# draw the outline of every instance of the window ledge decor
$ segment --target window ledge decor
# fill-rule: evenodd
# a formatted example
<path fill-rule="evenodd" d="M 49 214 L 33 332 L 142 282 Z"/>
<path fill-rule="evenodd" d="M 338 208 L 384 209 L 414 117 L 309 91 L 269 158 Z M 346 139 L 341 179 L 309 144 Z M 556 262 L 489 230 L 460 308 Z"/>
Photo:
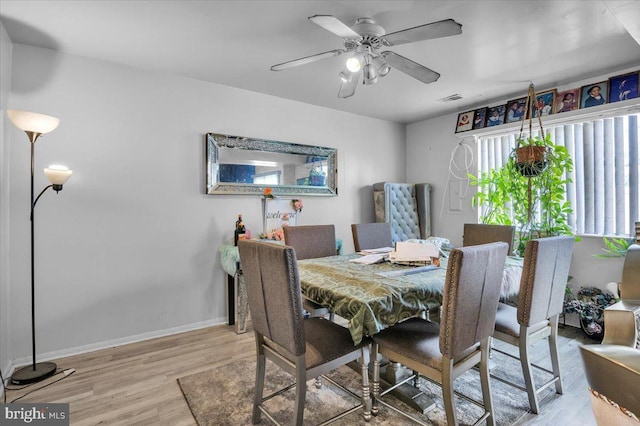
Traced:
<path fill-rule="evenodd" d="M 327 147 L 304 145 L 292 143 L 214 133 L 207 133 L 206 138 L 206 194 L 246 194 L 263 195 L 266 189 L 270 187 L 270 194 L 274 196 L 296 196 L 300 195 L 329 196 L 337 196 L 337 149 Z"/>

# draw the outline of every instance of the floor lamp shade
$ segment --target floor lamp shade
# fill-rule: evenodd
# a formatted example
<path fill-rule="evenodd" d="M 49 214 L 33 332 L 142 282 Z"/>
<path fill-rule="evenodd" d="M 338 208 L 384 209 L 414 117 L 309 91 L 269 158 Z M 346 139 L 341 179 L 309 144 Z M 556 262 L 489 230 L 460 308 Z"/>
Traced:
<path fill-rule="evenodd" d="M 16 127 L 26 132 L 31 132 L 41 134 L 45 134 L 55 130 L 58 126 L 60 121 L 58 118 L 38 113 L 13 110 L 8 110 L 7 113 L 10 120 Z"/>
<path fill-rule="evenodd" d="M 36 321 L 35 296 L 35 252 L 34 248 L 35 218 L 35 206 L 40 197 L 51 187 L 56 191 L 62 190 L 62 185 L 68 180 L 72 172 L 63 166 L 51 166 L 44 171 L 51 184 L 44 188 L 36 198 L 34 198 L 34 154 L 35 142 L 40 136 L 56 129 L 60 122 L 58 118 L 42 114 L 24 111 L 8 110 L 7 114 L 10 120 L 16 127 L 25 132 L 30 142 L 31 160 L 30 174 L 31 180 L 30 190 L 31 198 L 30 208 L 31 236 L 31 317 L 32 363 L 15 371 L 11 378 L 11 384 L 22 385 L 40 381 L 55 374 L 57 367 L 54 362 L 36 362 L 36 330 L 35 325 Z"/>
<path fill-rule="evenodd" d="M 44 172 L 49 181 L 54 185 L 63 185 L 70 177 L 72 173 L 66 166 L 58 165 L 52 165 L 48 168 L 44 168 Z"/>

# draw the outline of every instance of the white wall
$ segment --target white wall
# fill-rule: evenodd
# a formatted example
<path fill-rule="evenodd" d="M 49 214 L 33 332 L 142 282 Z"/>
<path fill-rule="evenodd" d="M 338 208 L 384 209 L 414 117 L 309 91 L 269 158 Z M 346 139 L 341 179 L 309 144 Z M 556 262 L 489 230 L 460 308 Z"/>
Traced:
<path fill-rule="evenodd" d="M 9 107 L 54 115 L 62 119 L 59 128 L 38 140 L 36 148 L 36 191 L 48 183 L 40 170 L 51 163 L 64 163 L 75 172 L 60 194 L 48 191 L 36 206 L 37 307 L 38 351 L 46 357 L 79 351 L 226 320 L 224 280 L 217 249 L 222 242 L 231 238 L 236 215 L 241 212 L 248 228 L 259 232 L 262 225 L 260 196 L 205 195 L 204 134 L 211 131 L 338 148 L 339 197 L 305 197 L 301 224 L 336 223 L 337 237 L 343 239 L 346 252 L 353 251 L 350 223 L 374 220 L 371 184 L 379 180 L 405 180 L 405 126 L 180 77 L 160 75 L 26 45 L 14 44 L 13 82 Z M 29 147 L 25 136 L 13 127 L 8 131 L 13 148 L 10 153 L 10 248 L 8 260 L 12 266 L 9 278 L 12 358 L 29 356 L 29 183 Z"/>
<path fill-rule="evenodd" d="M 9 166 L 8 119 L 5 113 L 10 92 L 12 59 L 12 44 L 4 26 L 0 20 L 0 145 L 0 369 L 6 374 L 11 360 L 11 349 L 9 335 L 10 328 L 9 297 L 9 271 L 10 265 L 8 261 L 9 247 Z"/>

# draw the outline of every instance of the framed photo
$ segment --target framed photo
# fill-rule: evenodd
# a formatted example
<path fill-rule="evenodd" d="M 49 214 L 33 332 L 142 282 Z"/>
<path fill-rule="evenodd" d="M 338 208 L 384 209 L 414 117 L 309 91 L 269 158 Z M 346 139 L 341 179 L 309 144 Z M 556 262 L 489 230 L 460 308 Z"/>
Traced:
<path fill-rule="evenodd" d="M 499 125 L 504 124 L 505 117 L 506 111 L 506 104 L 498 106 L 489 107 L 487 113 L 487 127 Z"/>
<path fill-rule="evenodd" d="M 506 106 L 506 123 L 521 121 L 523 120 L 525 113 L 527 97 L 522 97 L 524 98 L 515 99 L 508 102 Z"/>
<path fill-rule="evenodd" d="M 455 133 L 471 130 L 473 125 L 474 111 L 464 112 L 459 114 L 458 117 L 456 129 Z"/>
<path fill-rule="evenodd" d="M 608 81 L 601 81 L 603 82 L 592 84 L 586 85 L 581 88 L 580 104 L 580 108 L 587 108 L 600 105 L 607 103 L 608 95 Z"/>
<path fill-rule="evenodd" d="M 580 93 L 580 88 L 576 88 L 557 93 L 556 100 L 556 113 L 559 113 L 571 111 L 579 109 Z"/>
<path fill-rule="evenodd" d="M 476 110 L 475 110 L 474 114 L 473 129 L 480 129 L 485 127 L 486 125 L 487 113 L 487 107 L 483 107 Z"/>
<path fill-rule="evenodd" d="M 535 101 L 536 105 L 533 106 L 532 117 L 537 117 L 538 112 L 543 117 L 549 115 L 554 114 L 556 105 L 556 88 L 548 91 L 535 94 Z"/>
<path fill-rule="evenodd" d="M 639 79 L 640 73 L 638 71 L 628 74 L 612 77 L 609 80 L 609 95 L 608 99 L 610 103 L 631 99 L 639 97 Z"/>

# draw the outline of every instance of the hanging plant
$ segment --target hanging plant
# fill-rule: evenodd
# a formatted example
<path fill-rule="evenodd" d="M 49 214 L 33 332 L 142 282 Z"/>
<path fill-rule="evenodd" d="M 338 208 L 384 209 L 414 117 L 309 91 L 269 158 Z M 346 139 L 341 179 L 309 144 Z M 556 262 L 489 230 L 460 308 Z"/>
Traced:
<path fill-rule="evenodd" d="M 513 153 L 517 169 L 523 176 L 528 177 L 536 176 L 543 172 L 547 165 L 546 159 L 547 149 L 547 144 L 545 140 L 549 135 L 545 136 L 544 130 L 542 125 L 541 114 L 535 101 L 535 90 L 532 83 L 529 87 L 525 109 L 524 118 L 521 125 L 519 136 L 516 141 L 516 148 Z M 532 114 L 534 107 L 536 110 L 536 114 L 540 128 L 540 133 L 543 137 L 537 136 L 533 136 L 533 121 Z M 524 125 L 527 120 L 529 123 L 529 137 L 524 137 Z"/>
<path fill-rule="evenodd" d="M 531 136 L 531 123 L 528 137 L 523 135 L 523 124 L 516 146 L 502 167 L 482 173 L 477 177 L 469 174 L 470 184 L 478 186 L 480 190 L 473 196 L 472 205 L 482 207 L 481 223 L 491 224 L 516 225 L 515 251 L 523 256 L 525 244 L 531 239 L 557 235 L 574 235 L 568 223 L 568 215 L 572 213 L 571 205 L 566 198 L 566 185 L 571 182 L 570 173 L 573 169 L 573 163 L 568 151 L 564 146 L 554 144 L 549 133 L 545 135 L 540 120 L 541 136 Z M 543 153 L 543 157 L 536 157 L 535 152 Z M 530 86 L 529 93 L 533 93 L 533 86 Z M 524 155 L 519 158 L 518 151 Z"/>

